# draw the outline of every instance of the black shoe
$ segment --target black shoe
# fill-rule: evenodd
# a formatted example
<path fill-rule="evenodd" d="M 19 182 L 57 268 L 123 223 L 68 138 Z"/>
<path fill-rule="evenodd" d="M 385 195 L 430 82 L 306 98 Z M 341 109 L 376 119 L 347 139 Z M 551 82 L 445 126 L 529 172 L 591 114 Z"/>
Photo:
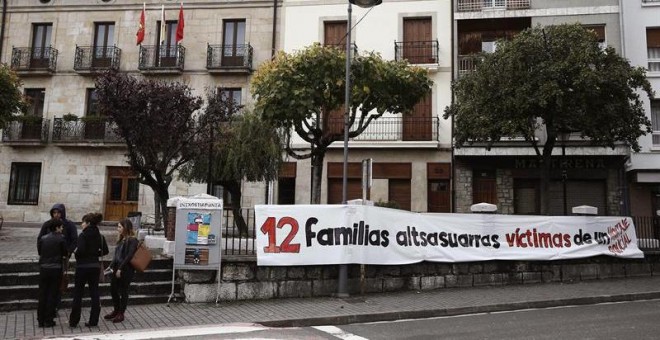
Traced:
<path fill-rule="evenodd" d="M 56 325 L 54 321 L 50 321 L 48 322 L 44 322 L 43 327 L 48 328 L 54 327 Z"/>
<path fill-rule="evenodd" d="M 45 323 L 39 322 L 38 325 L 39 328 L 41 328 L 45 327 L 44 324 Z"/>
<path fill-rule="evenodd" d="M 88 322 L 87 321 L 84 325 L 87 327 L 96 327 L 98 326 L 97 322 L 96 324 L 92 324 Z"/>
<path fill-rule="evenodd" d="M 78 323 L 69 323 L 69 327 L 74 328 L 78 327 Z"/>

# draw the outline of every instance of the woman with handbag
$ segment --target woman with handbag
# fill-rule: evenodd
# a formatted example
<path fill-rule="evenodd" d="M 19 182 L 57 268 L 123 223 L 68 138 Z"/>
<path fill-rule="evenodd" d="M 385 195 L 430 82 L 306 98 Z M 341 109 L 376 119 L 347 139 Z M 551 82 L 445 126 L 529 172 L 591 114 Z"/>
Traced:
<path fill-rule="evenodd" d="M 135 270 L 130 263 L 138 247 L 138 241 L 135 237 L 135 235 L 131 221 L 127 219 L 123 219 L 117 224 L 118 240 L 114 255 L 107 271 L 111 271 L 111 294 L 114 308 L 112 312 L 104 316 L 104 319 L 110 320 L 114 323 L 123 322 L 129 296 L 129 288 L 135 272 Z"/>
<path fill-rule="evenodd" d="M 69 319 L 69 327 L 77 327 L 80 320 L 81 314 L 82 296 L 85 285 L 88 285 L 91 299 L 91 310 L 89 319 L 85 326 L 90 327 L 97 326 L 100 313 L 99 278 L 101 271 L 99 257 L 103 256 L 109 253 L 108 246 L 98 228 L 98 224 L 102 221 L 102 214 L 98 213 L 90 213 L 83 216 L 82 221 L 82 231 L 78 238 L 77 248 L 74 252 L 76 260 L 75 281 L 71 313 Z"/>

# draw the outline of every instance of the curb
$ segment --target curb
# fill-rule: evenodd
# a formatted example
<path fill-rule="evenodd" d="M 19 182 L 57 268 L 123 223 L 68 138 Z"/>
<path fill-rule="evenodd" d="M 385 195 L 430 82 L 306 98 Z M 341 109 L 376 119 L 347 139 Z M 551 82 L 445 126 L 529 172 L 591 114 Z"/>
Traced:
<path fill-rule="evenodd" d="M 529 309 L 537 309 L 576 305 L 588 305 L 602 303 L 660 299 L 660 291 L 655 292 L 635 293 L 615 295 L 608 295 L 577 298 L 508 303 L 479 306 L 434 309 L 411 311 L 403 311 L 379 313 L 338 316 L 292 319 L 261 321 L 254 322 L 269 327 L 305 327 L 327 325 L 346 325 L 344 324 L 390 321 L 405 319 L 417 319 L 463 315 L 467 314 L 488 313 Z"/>

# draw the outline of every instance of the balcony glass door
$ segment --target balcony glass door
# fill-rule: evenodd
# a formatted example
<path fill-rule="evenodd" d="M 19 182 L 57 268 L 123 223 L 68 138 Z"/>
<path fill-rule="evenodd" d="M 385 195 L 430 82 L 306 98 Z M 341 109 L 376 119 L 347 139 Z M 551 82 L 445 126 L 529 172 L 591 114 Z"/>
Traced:
<path fill-rule="evenodd" d="M 93 49 L 92 66 L 96 68 L 107 68 L 111 66 L 112 60 L 114 27 L 114 23 L 96 23 L 95 28 L 95 37 Z"/>
<path fill-rule="evenodd" d="M 52 29 L 52 24 L 48 23 L 49 24 L 34 24 L 33 27 L 32 48 L 30 64 L 30 68 L 48 68 L 50 56 L 50 48 Z"/>
<path fill-rule="evenodd" d="M 158 67 L 175 67 L 177 64 L 177 56 L 176 31 L 177 21 L 166 21 L 165 26 L 165 35 L 164 39 L 160 37 L 160 32 L 159 35 L 159 41 L 160 43 L 158 51 L 158 61 L 159 59 Z M 159 21 L 159 33 L 161 23 Z"/>
<path fill-rule="evenodd" d="M 222 66 L 244 66 L 245 48 L 245 20 L 225 20 L 224 23 L 223 49 Z"/>

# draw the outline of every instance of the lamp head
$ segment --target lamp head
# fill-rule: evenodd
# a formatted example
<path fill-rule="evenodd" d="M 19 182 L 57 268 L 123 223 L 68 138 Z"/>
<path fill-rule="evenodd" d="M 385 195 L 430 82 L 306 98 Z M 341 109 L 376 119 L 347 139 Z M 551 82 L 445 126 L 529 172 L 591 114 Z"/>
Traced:
<path fill-rule="evenodd" d="M 382 2 L 382 0 L 349 0 L 350 3 L 358 6 L 364 8 L 368 8 L 376 6 L 381 4 Z"/>

